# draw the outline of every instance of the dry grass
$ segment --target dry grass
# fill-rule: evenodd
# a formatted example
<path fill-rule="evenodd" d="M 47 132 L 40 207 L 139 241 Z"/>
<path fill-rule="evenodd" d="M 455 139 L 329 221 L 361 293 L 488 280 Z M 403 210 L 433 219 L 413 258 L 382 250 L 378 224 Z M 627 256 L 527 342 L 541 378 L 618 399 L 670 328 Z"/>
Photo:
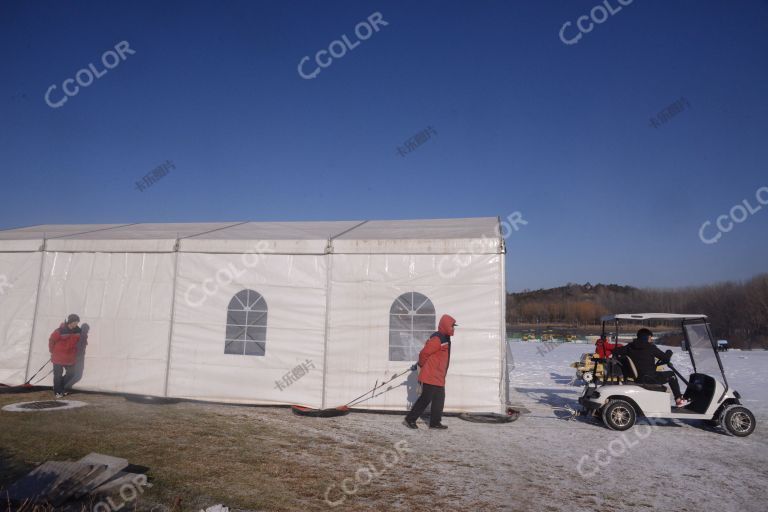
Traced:
<path fill-rule="evenodd" d="M 149 509 L 154 505 L 164 505 L 154 510 L 195 510 L 218 503 L 247 510 L 329 510 L 322 498 L 329 482 L 347 478 L 362 460 L 372 460 L 389 446 L 383 439 L 367 438 L 351 442 L 327 432 L 343 431 L 343 424 L 333 425 L 336 419 L 325 420 L 324 431 L 297 428 L 291 413 L 283 408 L 255 408 L 181 402 L 168 405 L 150 405 L 131 402 L 119 396 L 77 393 L 72 399 L 89 402 L 89 406 L 73 410 L 17 413 L 0 412 L 0 446 L 8 448 L 0 452 L 0 488 L 5 487 L 45 460 L 76 460 L 93 451 L 128 459 L 132 464 L 149 467 L 148 480 L 154 485 L 130 508 Z M 372 486 L 360 492 L 354 510 L 368 510 L 367 501 L 385 498 L 382 493 L 396 497 L 408 492 L 401 482 L 393 481 L 392 485 Z M 15 402 L 50 399 L 50 392 L 0 396 L 0 406 Z M 371 503 L 371 510 L 380 509 Z"/>

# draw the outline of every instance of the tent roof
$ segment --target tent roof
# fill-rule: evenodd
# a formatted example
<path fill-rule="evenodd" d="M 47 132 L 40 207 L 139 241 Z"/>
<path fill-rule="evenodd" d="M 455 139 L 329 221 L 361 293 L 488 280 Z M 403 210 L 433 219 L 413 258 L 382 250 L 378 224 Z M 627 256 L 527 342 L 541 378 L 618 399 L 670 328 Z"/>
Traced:
<path fill-rule="evenodd" d="M 334 238 L 333 243 L 333 252 L 342 253 L 384 254 L 403 253 L 449 254 L 464 251 L 475 254 L 498 253 L 501 248 L 501 239 L 498 218 L 466 218 L 464 219 L 388 220 L 368 221 Z"/>
<path fill-rule="evenodd" d="M 491 217 L 481 218 L 369 221 L 261 222 L 105 224 L 53 225 L 41 225 L 0 231 L 0 252 L 28 252 L 41 250 L 44 244 L 47 251 L 84 252 L 171 252 L 177 247 L 182 252 L 233 253 L 254 252 L 272 252 L 284 254 L 324 254 L 330 245 L 333 252 L 370 254 L 377 253 L 452 253 L 461 250 L 470 251 L 476 254 L 501 252 L 498 218 Z"/>
<path fill-rule="evenodd" d="M 616 314 L 602 317 L 600 321 L 627 320 L 671 320 L 678 319 L 682 320 L 691 319 L 707 319 L 706 315 L 700 314 L 683 314 L 661 313 L 640 313 L 636 314 Z"/>

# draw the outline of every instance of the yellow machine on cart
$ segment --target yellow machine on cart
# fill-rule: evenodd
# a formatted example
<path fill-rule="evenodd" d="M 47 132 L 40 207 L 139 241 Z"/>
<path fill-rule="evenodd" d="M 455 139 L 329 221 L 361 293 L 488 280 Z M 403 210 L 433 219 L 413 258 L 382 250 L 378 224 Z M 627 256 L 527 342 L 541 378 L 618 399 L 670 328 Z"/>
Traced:
<path fill-rule="evenodd" d="M 615 375 L 607 376 L 605 369 L 605 363 L 601 361 L 604 359 L 598 352 L 582 353 L 579 361 L 570 364 L 570 366 L 576 369 L 576 378 L 588 382 L 595 380 L 602 382 L 619 382 L 621 377 Z"/>

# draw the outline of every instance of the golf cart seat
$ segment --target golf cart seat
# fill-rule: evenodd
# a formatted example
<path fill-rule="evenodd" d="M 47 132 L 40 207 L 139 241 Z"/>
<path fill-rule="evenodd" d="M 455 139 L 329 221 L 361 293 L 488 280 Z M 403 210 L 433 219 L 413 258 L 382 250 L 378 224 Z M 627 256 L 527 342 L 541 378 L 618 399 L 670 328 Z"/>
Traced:
<path fill-rule="evenodd" d="M 624 383 L 627 384 L 637 385 L 647 390 L 661 392 L 666 392 L 667 390 L 666 386 L 662 384 L 643 383 L 638 381 L 638 372 L 636 366 L 630 357 L 622 354 L 619 359 L 624 377 Z"/>

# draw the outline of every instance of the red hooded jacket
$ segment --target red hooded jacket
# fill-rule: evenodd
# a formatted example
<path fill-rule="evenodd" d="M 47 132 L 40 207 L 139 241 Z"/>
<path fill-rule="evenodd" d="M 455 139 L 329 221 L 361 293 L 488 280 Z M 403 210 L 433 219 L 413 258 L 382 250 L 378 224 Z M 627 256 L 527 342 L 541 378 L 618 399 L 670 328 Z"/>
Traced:
<path fill-rule="evenodd" d="M 455 319 L 448 315 L 443 315 L 440 320 L 438 326 L 438 331 L 429 338 L 419 355 L 418 365 L 421 369 L 418 379 L 421 383 L 439 386 L 445 386 L 445 379 L 450 360 L 450 346 L 451 342 L 450 338 L 454 333 L 454 329 Z"/>
<path fill-rule="evenodd" d="M 71 330 L 63 323 L 52 333 L 49 339 L 49 351 L 51 354 L 51 360 L 53 364 L 68 366 L 76 364 L 78 345 L 80 338 L 80 329 Z"/>
<path fill-rule="evenodd" d="M 610 358 L 614 350 L 619 347 L 624 346 L 617 342 L 613 343 L 606 339 L 601 337 L 597 340 L 596 345 L 596 351 L 601 358 Z"/>

